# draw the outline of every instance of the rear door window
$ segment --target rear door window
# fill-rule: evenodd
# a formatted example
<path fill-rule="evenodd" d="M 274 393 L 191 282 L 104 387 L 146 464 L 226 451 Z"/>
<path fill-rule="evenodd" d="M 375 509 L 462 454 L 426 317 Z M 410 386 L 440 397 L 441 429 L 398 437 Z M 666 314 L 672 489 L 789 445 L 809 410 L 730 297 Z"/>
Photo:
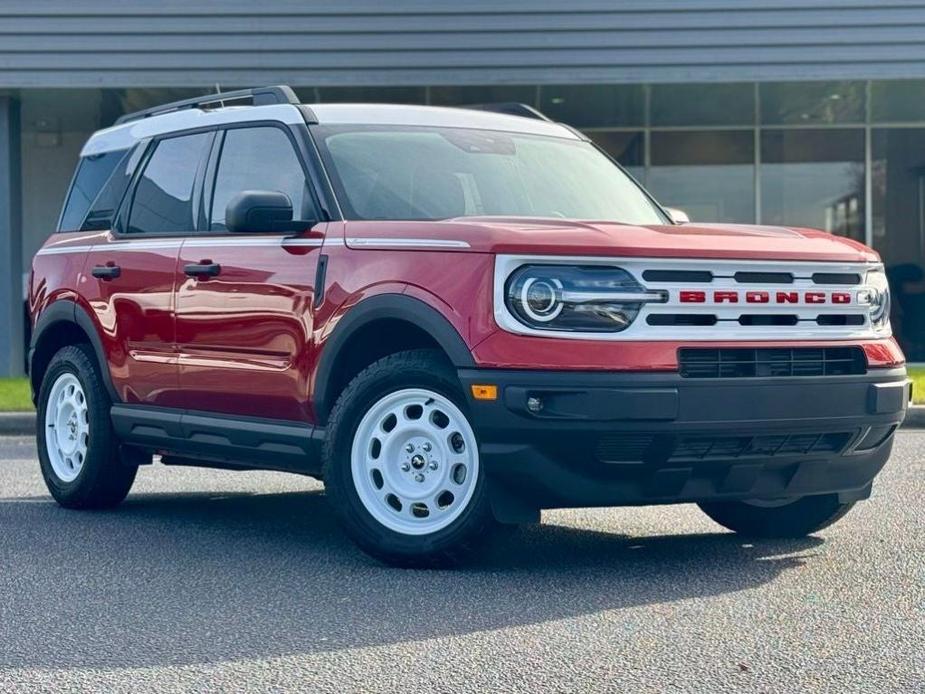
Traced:
<path fill-rule="evenodd" d="M 111 177 L 117 166 L 127 155 L 128 150 L 124 149 L 83 157 L 80 161 L 65 204 L 57 231 L 73 231 L 80 230 L 92 204 Z"/>
<path fill-rule="evenodd" d="M 153 234 L 187 232 L 194 230 L 194 196 L 197 174 L 211 143 L 213 133 L 209 132 L 169 138 L 158 142 L 136 186 L 129 216 L 127 232 L 131 234 Z"/>

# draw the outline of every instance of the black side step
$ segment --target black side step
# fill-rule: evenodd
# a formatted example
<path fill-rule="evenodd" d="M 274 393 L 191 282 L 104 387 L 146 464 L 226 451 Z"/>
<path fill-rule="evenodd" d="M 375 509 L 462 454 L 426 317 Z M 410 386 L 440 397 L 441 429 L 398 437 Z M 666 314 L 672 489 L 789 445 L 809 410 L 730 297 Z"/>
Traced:
<path fill-rule="evenodd" d="M 287 471 L 315 475 L 321 470 L 321 449 L 324 438 L 324 429 L 309 424 L 259 418 L 241 417 L 194 411 L 136 405 L 116 404 L 111 407 L 111 418 L 116 435 L 124 443 L 181 457 L 226 462 L 231 466 Z"/>

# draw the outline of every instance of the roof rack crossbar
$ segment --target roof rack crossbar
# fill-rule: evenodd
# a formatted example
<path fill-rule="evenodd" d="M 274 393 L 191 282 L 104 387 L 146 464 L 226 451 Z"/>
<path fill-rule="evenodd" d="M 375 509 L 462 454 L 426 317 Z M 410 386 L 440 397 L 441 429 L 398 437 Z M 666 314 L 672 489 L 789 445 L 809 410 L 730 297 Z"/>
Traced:
<path fill-rule="evenodd" d="M 287 104 L 298 105 L 300 101 L 294 91 L 288 86 L 280 85 L 209 94 L 189 99 L 168 103 L 121 116 L 116 120 L 116 124 L 121 124 L 150 117 L 186 109 L 199 108 L 212 104 L 250 99 L 255 106 L 278 104 Z"/>
<path fill-rule="evenodd" d="M 552 122 L 547 116 L 537 109 L 524 103 L 514 102 L 503 102 L 499 103 L 488 103 L 467 105 L 464 108 L 517 116 Z"/>

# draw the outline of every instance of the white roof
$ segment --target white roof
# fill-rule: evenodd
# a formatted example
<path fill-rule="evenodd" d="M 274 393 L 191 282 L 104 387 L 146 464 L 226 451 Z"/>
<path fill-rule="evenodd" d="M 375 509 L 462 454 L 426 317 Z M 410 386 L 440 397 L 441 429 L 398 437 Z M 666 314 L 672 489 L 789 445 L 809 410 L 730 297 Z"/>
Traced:
<path fill-rule="evenodd" d="M 472 109 L 409 105 L 377 104 L 318 104 L 309 106 L 317 117 L 319 124 L 340 124 L 399 125 L 468 128 L 542 135 L 572 139 L 579 139 L 571 130 L 559 124 L 532 118 Z"/>
<path fill-rule="evenodd" d="M 471 109 L 385 104 L 317 104 L 309 106 L 320 124 L 341 125 L 390 125 L 451 127 L 501 131 L 541 135 L 571 139 L 579 139 L 576 134 L 564 126 L 543 120 Z M 124 123 L 94 133 L 82 149 L 81 156 L 87 156 L 131 147 L 138 140 L 181 130 L 243 122 L 264 121 L 276 121 L 288 124 L 305 123 L 298 106 L 287 104 L 261 106 L 237 106 L 206 110 L 198 109 L 184 109 Z"/>
<path fill-rule="evenodd" d="M 288 104 L 253 107 L 249 106 L 228 107 L 210 110 L 194 109 L 185 109 L 131 121 L 98 131 L 92 135 L 81 152 L 81 157 L 116 150 L 129 148 L 138 140 L 176 131 L 241 122 L 268 120 L 291 124 L 305 122 L 297 107 Z"/>

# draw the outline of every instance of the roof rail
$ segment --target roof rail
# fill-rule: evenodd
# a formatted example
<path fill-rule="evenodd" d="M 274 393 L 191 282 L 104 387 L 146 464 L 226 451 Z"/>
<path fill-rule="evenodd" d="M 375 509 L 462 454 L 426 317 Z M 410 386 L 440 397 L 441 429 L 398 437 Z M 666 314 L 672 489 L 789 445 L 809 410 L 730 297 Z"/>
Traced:
<path fill-rule="evenodd" d="M 552 122 L 551 119 L 537 109 L 524 103 L 514 102 L 504 102 L 500 103 L 491 103 L 467 105 L 462 108 L 485 111 L 517 116 Z"/>
<path fill-rule="evenodd" d="M 300 104 L 298 97 L 290 87 L 282 85 L 256 88 L 209 94 L 189 99 L 168 103 L 132 113 L 123 115 L 116 120 L 117 125 L 154 116 L 160 115 L 185 109 L 199 108 L 211 104 L 248 99 L 252 100 L 252 105 L 256 106 L 278 104 Z"/>

